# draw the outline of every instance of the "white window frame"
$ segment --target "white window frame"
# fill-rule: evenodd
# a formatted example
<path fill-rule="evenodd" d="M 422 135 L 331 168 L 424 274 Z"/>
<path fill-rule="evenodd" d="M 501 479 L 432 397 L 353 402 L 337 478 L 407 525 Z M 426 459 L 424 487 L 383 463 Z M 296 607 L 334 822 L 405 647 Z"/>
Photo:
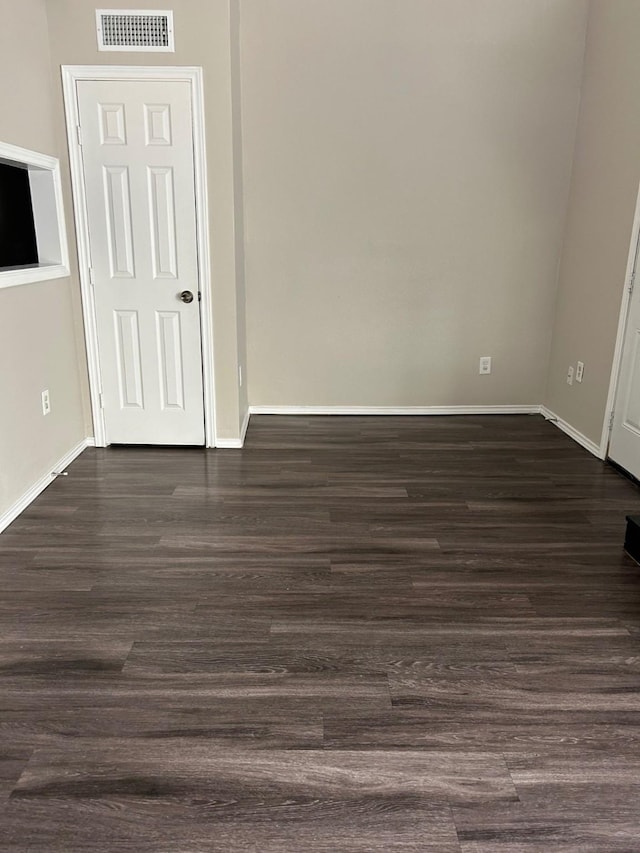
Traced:
<path fill-rule="evenodd" d="M 29 173 L 30 179 L 34 220 L 39 257 L 46 258 L 37 264 L 6 268 L 0 268 L 0 289 L 70 276 L 68 247 L 63 202 L 59 159 L 10 144 L 0 142 L 0 163 L 25 168 Z"/>

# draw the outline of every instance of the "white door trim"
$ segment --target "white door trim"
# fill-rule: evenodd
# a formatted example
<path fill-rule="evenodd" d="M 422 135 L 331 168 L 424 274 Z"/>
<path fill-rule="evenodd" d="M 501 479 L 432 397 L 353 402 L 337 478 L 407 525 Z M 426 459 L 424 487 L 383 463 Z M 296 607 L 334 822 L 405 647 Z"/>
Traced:
<path fill-rule="evenodd" d="M 623 347 L 633 287 L 633 283 L 638 246 L 640 239 L 640 187 L 637 197 L 626 270 L 625 275 L 613 362 L 600 446 L 601 458 L 607 459 L 611 435 L 612 419 L 615 406 L 619 377 L 622 363 Z"/>
<path fill-rule="evenodd" d="M 211 278 L 204 105 L 203 73 L 200 67 L 94 66 L 62 66 L 62 77 L 75 223 L 78 248 L 79 269 L 92 411 L 96 446 L 106 447 L 106 431 L 103 411 L 100 400 L 102 386 L 98 346 L 95 304 L 89 271 L 91 266 L 88 232 L 88 223 L 79 127 L 79 111 L 76 85 L 78 81 L 108 80 L 155 81 L 185 81 L 190 84 L 193 126 L 197 241 L 197 251 L 199 274 L 199 289 L 201 293 L 200 319 L 201 325 L 206 447 L 216 447 L 215 392 Z"/>

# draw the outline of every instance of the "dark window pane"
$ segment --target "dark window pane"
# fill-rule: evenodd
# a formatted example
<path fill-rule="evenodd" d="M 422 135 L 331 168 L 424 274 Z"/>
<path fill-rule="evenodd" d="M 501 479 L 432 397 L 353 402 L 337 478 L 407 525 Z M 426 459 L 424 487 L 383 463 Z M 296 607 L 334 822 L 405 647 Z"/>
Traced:
<path fill-rule="evenodd" d="M 28 170 L 4 164 L 0 164 L 0 267 L 11 267 L 38 263 L 38 255 Z"/>

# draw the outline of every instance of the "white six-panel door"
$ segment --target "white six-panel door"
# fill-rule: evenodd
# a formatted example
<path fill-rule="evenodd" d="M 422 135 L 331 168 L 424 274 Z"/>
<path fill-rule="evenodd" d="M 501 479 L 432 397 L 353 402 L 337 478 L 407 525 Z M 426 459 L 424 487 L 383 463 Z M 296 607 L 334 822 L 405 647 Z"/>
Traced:
<path fill-rule="evenodd" d="M 107 443 L 203 445 L 205 439 L 200 321 L 199 312 L 195 191 L 190 84 L 184 81 L 109 81 L 78 81 L 77 86 L 81 130 L 85 188 L 102 391 Z"/>

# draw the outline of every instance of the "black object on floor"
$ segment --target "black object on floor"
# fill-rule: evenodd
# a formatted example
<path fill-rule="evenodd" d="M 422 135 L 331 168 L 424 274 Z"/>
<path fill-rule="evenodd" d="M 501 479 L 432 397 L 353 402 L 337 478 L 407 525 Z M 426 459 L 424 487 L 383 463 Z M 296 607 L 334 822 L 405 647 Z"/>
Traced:
<path fill-rule="evenodd" d="M 627 524 L 624 546 L 626 553 L 633 558 L 636 562 L 640 564 L 640 516 L 626 516 Z"/>

